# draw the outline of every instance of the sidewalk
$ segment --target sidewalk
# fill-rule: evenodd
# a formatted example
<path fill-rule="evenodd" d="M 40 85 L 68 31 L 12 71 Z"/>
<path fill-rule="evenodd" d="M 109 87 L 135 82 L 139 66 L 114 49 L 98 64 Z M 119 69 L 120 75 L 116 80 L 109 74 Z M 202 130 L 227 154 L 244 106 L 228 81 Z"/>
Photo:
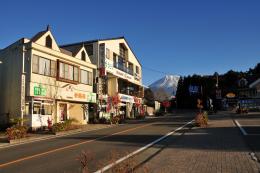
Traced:
<path fill-rule="evenodd" d="M 60 137 L 74 134 L 79 133 L 91 131 L 107 128 L 114 126 L 116 125 L 104 124 L 88 124 L 86 125 L 80 129 L 73 130 L 69 131 L 66 131 L 66 132 L 59 135 L 49 134 L 45 134 L 29 133 L 27 138 L 23 138 L 22 141 L 17 143 L 13 144 L 8 143 L 5 135 L 1 134 L 0 137 L 0 149 L 16 145 L 38 141 L 50 139 Z"/>
<path fill-rule="evenodd" d="M 174 135 L 166 140 L 168 141 L 147 150 L 155 151 L 152 157 L 149 158 L 147 162 L 137 169 L 137 172 L 142 172 L 144 168 L 148 168 L 148 172 L 159 173 L 173 172 L 175 173 L 196 172 L 200 173 L 207 172 L 213 173 L 217 172 L 238 173 L 238 172 L 245 173 L 259 173 L 260 169 L 260 165 L 259 162 L 253 160 L 250 155 L 250 150 L 243 138 L 239 130 L 233 122 L 230 116 L 220 115 L 209 115 L 209 128 L 199 128 L 195 127 L 190 130 L 187 130 L 182 136 Z"/>

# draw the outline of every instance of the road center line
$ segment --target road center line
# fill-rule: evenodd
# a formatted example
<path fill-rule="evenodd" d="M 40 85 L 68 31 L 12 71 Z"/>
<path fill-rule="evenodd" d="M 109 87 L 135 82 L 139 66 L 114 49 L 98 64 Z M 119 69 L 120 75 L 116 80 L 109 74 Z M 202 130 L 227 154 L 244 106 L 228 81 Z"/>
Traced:
<path fill-rule="evenodd" d="M 149 126 L 155 123 L 149 123 L 144 125 L 132 128 L 118 132 L 108 135 L 100 137 L 94 139 L 81 142 L 70 145 L 63 147 L 55 149 L 50 150 L 48 151 L 33 155 L 22 158 L 12 161 L 6 163 L 0 164 L 0 168 L 13 164 L 27 160 L 42 156 L 53 153 L 59 151 L 71 148 L 84 144 L 88 143 L 102 139 L 116 135 L 131 131 L 148 126 Z"/>
<path fill-rule="evenodd" d="M 148 144 L 143 147 L 142 147 L 137 150 L 136 150 L 133 152 L 119 159 L 113 163 L 110 164 L 100 169 L 93 173 L 102 173 L 110 169 L 114 166 L 133 156 L 143 151 L 144 150 L 145 150 L 155 144 L 163 140 L 169 136 L 180 130 L 189 124 L 190 124 L 195 120 L 193 120 L 176 129 L 170 132 L 159 138 Z"/>

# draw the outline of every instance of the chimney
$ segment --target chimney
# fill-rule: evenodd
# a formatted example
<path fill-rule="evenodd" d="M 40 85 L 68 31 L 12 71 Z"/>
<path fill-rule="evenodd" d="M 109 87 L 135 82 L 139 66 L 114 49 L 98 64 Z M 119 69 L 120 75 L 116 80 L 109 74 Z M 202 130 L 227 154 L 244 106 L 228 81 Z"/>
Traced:
<path fill-rule="evenodd" d="M 50 31 L 50 25 L 48 23 L 46 31 Z"/>

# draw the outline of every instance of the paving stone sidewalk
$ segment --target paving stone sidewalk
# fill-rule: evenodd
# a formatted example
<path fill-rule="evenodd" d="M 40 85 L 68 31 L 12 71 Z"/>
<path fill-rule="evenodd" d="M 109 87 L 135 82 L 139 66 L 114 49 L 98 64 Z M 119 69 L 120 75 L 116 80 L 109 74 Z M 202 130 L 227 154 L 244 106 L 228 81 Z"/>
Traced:
<path fill-rule="evenodd" d="M 210 115 L 209 128 L 198 128 L 196 127 L 189 130 L 183 135 L 177 138 L 173 136 L 167 139 L 167 145 L 147 162 L 139 168 L 137 172 L 142 172 L 143 168 L 148 168 L 148 172 L 159 173 L 191 173 L 242 173 L 260 173 L 260 166 L 259 162 L 253 160 L 249 153 L 251 152 L 239 130 L 228 115 Z"/>

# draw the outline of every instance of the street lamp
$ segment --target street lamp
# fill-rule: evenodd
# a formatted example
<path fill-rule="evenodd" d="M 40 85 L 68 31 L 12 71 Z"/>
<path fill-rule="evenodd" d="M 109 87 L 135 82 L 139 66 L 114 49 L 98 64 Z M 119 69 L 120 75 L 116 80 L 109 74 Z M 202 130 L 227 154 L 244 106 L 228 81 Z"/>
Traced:
<path fill-rule="evenodd" d="M 219 74 L 216 72 L 215 71 L 214 76 L 216 76 L 216 81 L 217 79 L 216 83 L 216 87 L 217 89 L 219 84 L 217 83 L 219 83 L 218 78 Z"/>
<path fill-rule="evenodd" d="M 2 61 L 0 61 L 0 64 L 2 64 Z"/>

